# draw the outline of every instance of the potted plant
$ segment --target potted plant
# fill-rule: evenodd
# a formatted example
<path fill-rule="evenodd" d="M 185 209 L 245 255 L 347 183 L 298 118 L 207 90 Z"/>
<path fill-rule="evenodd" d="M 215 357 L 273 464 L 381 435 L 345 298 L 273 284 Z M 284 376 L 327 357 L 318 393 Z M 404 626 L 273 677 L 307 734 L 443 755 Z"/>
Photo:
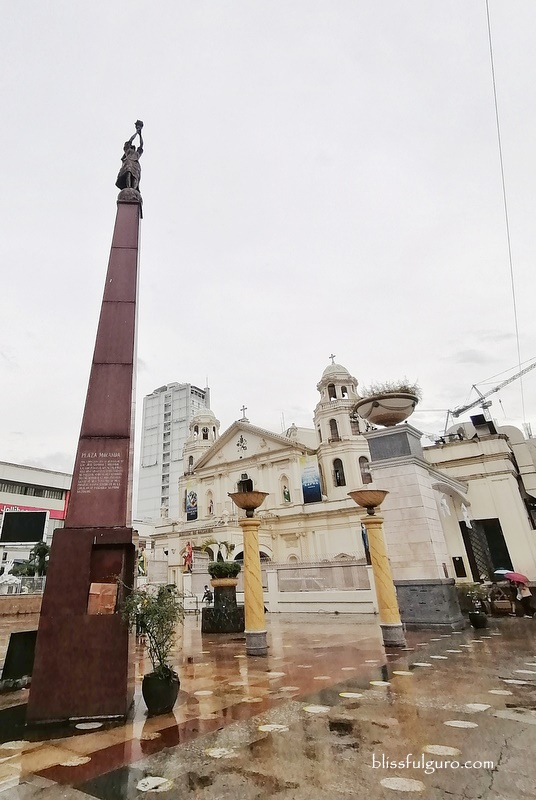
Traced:
<path fill-rule="evenodd" d="M 374 383 L 367 387 L 362 388 L 362 398 L 355 404 L 354 411 L 371 424 L 390 427 L 402 422 L 412 414 L 417 404 L 422 397 L 422 391 L 418 384 L 410 382 L 405 378 L 401 380 L 378 383 Z"/>
<path fill-rule="evenodd" d="M 202 612 L 202 632 L 211 633 L 235 633 L 244 631 L 244 607 L 237 605 L 236 595 L 237 577 L 241 569 L 241 564 L 236 561 L 214 561 L 209 563 L 207 569 L 212 578 L 211 584 L 214 589 L 214 606 L 210 608 L 204 608 Z"/>
<path fill-rule="evenodd" d="M 473 584 L 467 593 L 467 597 L 470 601 L 471 605 L 471 609 L 469 612 L 469 620 L 472 626 L 479 629 L 487 627 L 488 621 L 485 604 L 488 599 L 488 590 L 483 584 Z"/>
<path fill-rule="evenodd" d="M 183 620 L 184 612 L 182 602 L 174 585 L 147 585 L 142 588 L 132 589 L 125 598 L 122 605 L 122 614 L 131 630 L 135 627 L 137 632 L 145 636 L 153 671 L 145 675 L 142 684 L 142 694 L 150 715 L 167 713 L 171 711 L 177 698 L 180 684 L 179 677 L 168 661 L 175 642 L 178 623 Z"/>

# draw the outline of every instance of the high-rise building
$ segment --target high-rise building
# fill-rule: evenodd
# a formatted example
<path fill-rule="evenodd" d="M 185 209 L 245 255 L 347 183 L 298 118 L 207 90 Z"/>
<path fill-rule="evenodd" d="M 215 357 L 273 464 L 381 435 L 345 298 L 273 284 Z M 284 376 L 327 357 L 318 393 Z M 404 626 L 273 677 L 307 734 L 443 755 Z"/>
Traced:
<path fill-rule="evenodd" d="M 189 434 L 189 424 L 192 417 L 202 409 L 210 408 L 210 391 L 208 387 L 202 389 L 187 383 L 178 383 L 174 382 L 156 389 L 144 398 L 143 409 L 141 450 L 136 518 L 142 520 L 150 520 L 162 517 L 177 518 L 180 513 L 179 502 L 178 481 L 183 472 L 182 450 Z"/>

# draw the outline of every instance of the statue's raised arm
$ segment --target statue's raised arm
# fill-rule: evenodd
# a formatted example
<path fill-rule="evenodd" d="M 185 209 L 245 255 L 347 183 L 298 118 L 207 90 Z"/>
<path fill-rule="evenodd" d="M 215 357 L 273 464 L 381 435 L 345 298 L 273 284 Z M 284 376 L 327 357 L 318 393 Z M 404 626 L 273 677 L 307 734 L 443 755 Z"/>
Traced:
<path fill-rule="evenodd" d="M 135 124 L 136 131 L 124 145 L 124 153 L 122 157 L 122 164 L 116 182 L 117 189 L 133 189 L 139 191 L 139 186 L 141 174 L 141 169 L 139 160 L 143 152 L 143 141 L 141 132 L 143 125 L 143 121 L 137 120 Z M 134 145 L 134 139 L 139 135 L 139 145 L 136 149 Z"/>

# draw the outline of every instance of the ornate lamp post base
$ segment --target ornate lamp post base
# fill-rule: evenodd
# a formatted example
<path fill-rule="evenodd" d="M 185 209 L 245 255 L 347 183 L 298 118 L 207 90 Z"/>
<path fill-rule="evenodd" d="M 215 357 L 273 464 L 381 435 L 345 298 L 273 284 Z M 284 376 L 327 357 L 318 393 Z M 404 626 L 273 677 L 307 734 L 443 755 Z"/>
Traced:
<path fill-rule="evenodd" d="M 384 645 L 394 647 L 406 647 L 406 641 L 404 633 L 404 628 L 402 623 L 380 623 Z"/>
<path fill-rule="evenodd" d="M 267 630 L 261 630 L 249 631 L 245 630 L 246 640 L 246 654 L 253 656 L 267 656 Z"/>

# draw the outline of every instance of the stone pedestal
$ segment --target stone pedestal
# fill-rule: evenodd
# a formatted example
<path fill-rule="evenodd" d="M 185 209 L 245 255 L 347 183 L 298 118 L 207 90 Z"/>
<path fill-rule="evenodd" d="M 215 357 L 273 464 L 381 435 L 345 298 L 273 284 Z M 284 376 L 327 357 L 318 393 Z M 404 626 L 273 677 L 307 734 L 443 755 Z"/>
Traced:
<path fill-rule="evenodd" d="M 131 704 L 134 690 L 134 674 L 129 657 L 130 635 L 120 613 L 120 607 L 125 586 L 132 586 L 134 579 L 135 548 L 132 541 L 131 517 L 137 288 L 139 223 L 141 208 L 141 196 L 137 193 L 119 196 L 111 251 L 65 525 L 54 533 L 46 585 L 41 612 L 27 716 L 27 722 L 44 722 L 80 718 L 125 717 Z"/>
<path fill-rule="evenodd" d="M 466 627 L 466 622 L 461 613 L 455 589 L 455 579 L 437 579 L 401 580 L 395 582 L 401 616 L 407 629 L 430 628 L 440 630 L 461 630 Z"/>
<path fill-rule="evenodd" d="M 258 538 L 258 530 L 260 526 L 260 521 L 252 516 L 238 520 L 243 532 L 244 552 L 244 593 L 245 615 L 246 650 L 247 655 L 267 655 L 267 633 L 265 625 L 264 604 Z"/>
<path fill-rule="evenodd" d="M 237 580 L 223 579 L 217 580 L 210 581 L 214 589 L 214 606 L 202 608 L 202 633 L 242 633 L 245 628 L 244 606 L 238 606 L 236 598 L 236 590 Z"/>
<path fill-rule="evenodd" d="M 441 626 L 456 629 L 465 625 L 459 606 L 452 577 L 449 572 L 451 563 L 440 518 L 437 493 L 432 485 L 439 481 L 451 483 L 459 492 L 464 490 L 463 485 L 433 468 L 424 460 L 420 443 L 421 432 L 406 423 L 366 434 L 371 454 L 371 468 L 374 484 L 389 492 L 382 506 L 385 519 L 384 532 L 397 594 L 402 622 L 411 627 Z"/>

